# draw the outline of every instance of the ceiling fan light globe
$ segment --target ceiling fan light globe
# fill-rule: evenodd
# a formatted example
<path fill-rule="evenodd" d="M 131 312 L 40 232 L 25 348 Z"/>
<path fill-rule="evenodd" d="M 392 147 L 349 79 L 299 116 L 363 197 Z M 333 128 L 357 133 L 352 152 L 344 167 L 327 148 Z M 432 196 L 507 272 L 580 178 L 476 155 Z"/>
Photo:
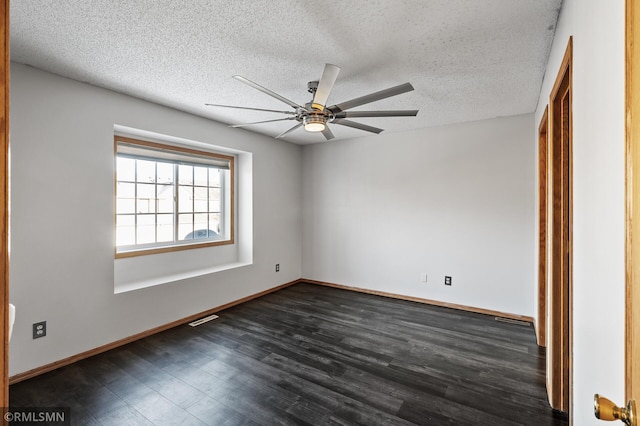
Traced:
<path fill-rule="evenodd" d="M 320 116 L 316 116 L 310 115 L 312 116 L 307 116 L 303 118 L 304 123 L 304 127 L 306 131 L 311 132 L 321 132 L 325 130 L 325 121 L 324 117 Z"/>
<path fill-rule="evenodd" d="M 309 132 L 320 132 L 324 130 L 325 129 L 325 125 L 322 123 L 309 123 L 305 125 L 305 130 Z"/>

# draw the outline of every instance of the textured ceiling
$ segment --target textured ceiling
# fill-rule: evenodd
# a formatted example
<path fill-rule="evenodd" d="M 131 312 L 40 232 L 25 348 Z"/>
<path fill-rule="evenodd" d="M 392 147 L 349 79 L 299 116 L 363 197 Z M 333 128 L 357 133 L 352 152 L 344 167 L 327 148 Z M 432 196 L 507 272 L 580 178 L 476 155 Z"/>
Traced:
<path fill-rule="evenodd" d="M 224 1 L 220 0 L 21 0 L 11 2 L 11 56 L 14 61 L 226 123 L 235 124 L 286 117 L 274 113 L 206 107 L 205 102 L 292 111 L 290 107 L 232 78 L 236 73 L 302 105 L 311 99 L 306 83 L 320 78 L 325 63 L 334 63 L 342 68 L 328 101 L 330 105 L 410 81 L 416 90 L 356 108 L 356 110 L 419 109 L 418 117 L 353 119 L 389 132 L 534 112 L 562 0 L 358 0 L 344 1 L 326 0 L 321 2 L 281 0 Z M 293 121 L 256 125 L 247 129 L 274 137 L 292 126 Z M 291 142 L 303 144 L 325 141 L 323 136 L 299 129 L 284 137 Z M 330 124 L 337 139 L 367 136 L 371 133 Z"/>

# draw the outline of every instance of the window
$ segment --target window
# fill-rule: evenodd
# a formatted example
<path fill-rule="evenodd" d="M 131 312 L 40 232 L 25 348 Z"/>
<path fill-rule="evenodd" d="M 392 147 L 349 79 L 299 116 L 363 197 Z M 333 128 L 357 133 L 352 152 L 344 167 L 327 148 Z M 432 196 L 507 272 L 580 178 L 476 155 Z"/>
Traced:
<path fill-rule="evenodd" d="M 116 257 L 123 257 L 233 243 L 233 207 L 234 157 L 215 153 L 195 150 L 116 136 L 116 212 L 115 216 L 116 232 Z"/>

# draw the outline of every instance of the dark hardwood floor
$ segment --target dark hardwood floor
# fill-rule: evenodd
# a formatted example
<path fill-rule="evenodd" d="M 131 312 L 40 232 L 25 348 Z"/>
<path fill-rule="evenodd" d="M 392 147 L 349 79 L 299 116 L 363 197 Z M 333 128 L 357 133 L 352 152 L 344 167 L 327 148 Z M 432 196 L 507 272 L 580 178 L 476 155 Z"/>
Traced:
<path fill-rule="evenodd" d="M 70 407 L 72 425 L 257 425 L 285 424 L 300 425 L 537 425 L 568 425 L 567 417 L 549 409 L 544 388 L 544 351 L 536 346 L 533 327 L 496 321 L 493 317 L 309 284 L 298 284 L 218 313 L 221 318 L 196 327 L 180 326 L 9 387 L 11 407 Z"/>

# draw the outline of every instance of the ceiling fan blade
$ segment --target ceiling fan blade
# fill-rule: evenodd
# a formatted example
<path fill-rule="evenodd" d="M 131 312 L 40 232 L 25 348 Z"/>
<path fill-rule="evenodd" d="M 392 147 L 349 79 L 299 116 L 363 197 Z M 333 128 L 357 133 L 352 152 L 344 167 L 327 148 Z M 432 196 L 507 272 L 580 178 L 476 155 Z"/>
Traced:
<path fill-rule="evenodd" d="M 335 65 L 326 63 L 321 79 L 319 81 L 311 106 L 315 109 L 323 110 L 325 106 L 330 93 L 334 85 L 340 71 L 339 67 Z"/>
<path fill-rule="evenodd" d="M 334 113 L 336 113 L 365 104 L 390 97 L 414 90 L 413 86 L 409 83 L 406 83 L 386 89 L 360 97 L 328 107 L 327 109 Z"/>
<path fill-rule="evenodd" d="M 254 88 L 287 104 L 297 109 L 300 108 L 304 109 L 303 107 L 266 88 L 239 75 L 234 75 L 233 78 L 246 84 Z"/>
<path fill-rule="evenodd" d="M 378 134 L 382 132 L 384 129 L 377 128 L 375 127 L 352 121 L 344 119 L 334 119 L 333 123 L 362 130 Z"/>
<path fill-rule="evenodd" d="M 331 131 L 328 126 L 325 126 L 325 128 L 322 132 L 322 133 L 326 139 L 326 140 L 330 140 L 335 138 L 334 134 Z"/>
<path fill-rule="evenodd" d="M 213 104 L 207 103 L 204 105 L 209 106 L 211 106 L 228 108 L 241 109 L 248 110 L 261 111 L 279 113 L 294 115 L 297 113 L 290 111 L 283 111 L 268 109 L 256 108 L 237 106 L 224 105 L 218 104 Z"/>
<path fill-rule="evenodd" d="M 302 123 L 298 123 L 298 124 L 282 133 L 276 136 L 275 139 L 277 139 L 281 138 L 297 129 L 298 128 L 302 126 Z"/>
<path fill-rule="evenodd" d="M 259 124 L 266 123 L 276 122 L 281 121 L 295 120 L 295 117 L 288 117 L 290 118 L 275 119 L 262 121 L 232 125 L 228 127 L 237 128 L 242 127 Z"/>
<path fill-rule="evenodd" d="M 385 110 L 381 111 L 342 111 L 334 115 L 337 118 L 346 118 L 369 117 L 389 117 L 412 116 L 416 116 L 419 110 Z"/>

